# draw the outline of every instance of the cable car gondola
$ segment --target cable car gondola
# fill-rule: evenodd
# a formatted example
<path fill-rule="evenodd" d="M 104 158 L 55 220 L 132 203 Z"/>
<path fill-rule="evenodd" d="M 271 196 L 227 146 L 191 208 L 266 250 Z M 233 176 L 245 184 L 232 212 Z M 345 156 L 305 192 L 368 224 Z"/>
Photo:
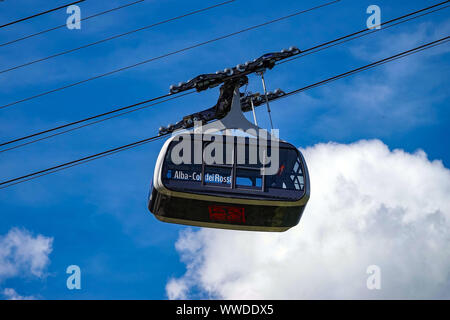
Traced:
<path fill-rule="evenodd" d="M 244 116 L 241 109 L 241 95 L 239 89 L 242 84 L 233 84 L 232 100 L 224 117 L 214 122 L 197 127 L 193 132 L 186 131 L 175 135 L 166 141 L 160 152 L 154 171 L 153 184 L 148 203 L 148 208 L 160 221 L 194 226 L 253 231 L 285 231 L 298 224 L 309 198 L 310 188 L 308 170 L 301 152 L 294 146 L 271 135 L 266 131 L 249 122 Z M 230 135 L 230 128 L 243 130 L 252 136 Z M 255 132 L 266 132 L 268 139 Z M 217 134 L 224 130 L 224 134 Z M 277 166 L 273 167 L 275 161 Z"/>

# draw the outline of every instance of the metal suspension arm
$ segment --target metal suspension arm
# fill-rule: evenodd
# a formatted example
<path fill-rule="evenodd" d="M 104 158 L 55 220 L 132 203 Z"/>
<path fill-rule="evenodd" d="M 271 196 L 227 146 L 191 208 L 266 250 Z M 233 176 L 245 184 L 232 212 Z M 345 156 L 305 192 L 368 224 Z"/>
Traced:
<path fill-rule="evenodd" d="M 177 130 L 184 129 L 188 129 L 193 127 L 195 122 L 201 121 L 203 124 L 223 118 L 229 111 L 232 103 L 233 91 L 236 85 L 236 81 L 231 81 L 226 83 L 221 87 L 220 96 L 217 103 L 212 107 L 202 111 L 186 116 L 181 120 L 175 124 L 159 128 L 159 134 L 164 134 L 171 133 Z M 266 103 L 266 96 L 258 93 L 253 94 L 249 93 L 246 95 L 241 94 L 241 108 L 243 112 L 247 112 L 252 111 L 252 101 L 254 107 L 256 107 Z M 284 91 L 278 89 L 273 92 L 267 92 L 267 98 L 269 101 L 277 99 L 285 95 Z M 246 76 L 245 79 L 241 79 L 240 87 L 246 83 Z"/>
<path fill-rule="evenodd" d="M 231 68 L 227 68 L 222 71 L 218 71 L 214 74 L 203 74 L 185 82 L 181 82 L 177 85 L 172 85 L 170 88 L 170 93 L 174 94 L 193 89 L 200 91 L 215 87 L 230 80 L 248 75 L 252 73 L 263 71 L 267 69 L 272 69 L 278 61 L 300 54 L 301 50 L 295 47 L 291 47 L 288 49 L 284 49 L 279 52 L 268 53 L 252 61 L 249 61 L 243 64 L 239 64 L 235 67 Z"/>

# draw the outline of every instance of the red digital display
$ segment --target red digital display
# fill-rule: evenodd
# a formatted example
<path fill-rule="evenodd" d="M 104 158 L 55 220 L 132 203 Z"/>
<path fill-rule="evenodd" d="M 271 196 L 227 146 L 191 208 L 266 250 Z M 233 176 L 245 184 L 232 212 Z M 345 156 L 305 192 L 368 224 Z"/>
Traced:
<path fill-rule="evenodd" d="M 225 206 L 211 205 L 213 206 L 208 206 L 210 220 L 217 221 L 229 222 L 238 223 L 245 223 L 245 215 L 243 207 Z"/>

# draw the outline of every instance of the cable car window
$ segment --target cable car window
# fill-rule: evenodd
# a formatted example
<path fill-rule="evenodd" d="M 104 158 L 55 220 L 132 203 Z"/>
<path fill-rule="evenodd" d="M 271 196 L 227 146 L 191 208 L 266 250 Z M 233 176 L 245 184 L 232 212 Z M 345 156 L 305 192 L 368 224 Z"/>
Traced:
<path fill-rule="evenodd" d="M 292 190 L 304 190 L 304 178 L 302 170 L 302 166 L 301 161 L 298 155 L 297 150 L 293 149 L 281 148 L 279 155 L 280 159 L 278 172 L 274 175 L 270 176 L 267 176 L 267 186 L 271 188 L 285 189 Z"/>
<path fill-rule="evenodd" d="M 260 191 L 262 188 L 262 177 L 259 169 L 255 170 L 249 169 L 243 169 L 237 168 L 236 171 L 236 187 L 241 188 L 259 189 Z"/>
<path fill-rule="evenodd" d="M 241 137 L 237 137 L 236 150 L 236 161 L 238 166 L 242 166 L 256 168 L 262 168 L 262 159 L 258 158 L 260 157 L 258 150 L 258 141 L 255 139 L 250 139 L 247 137 Z"/>
<path fill-rule="evenodd" d="M 186 160 L 186 163 L 176 164 L 172 160 L 172 152 L 177 145 L 183 141 L 173 141 L 170 145 L 165 156 L 162 179 L 166 180 L 182 180 L 188 182 L 193 182 L 197 183 L 201 182 L 201 177 L 202 167 L 201 163 L 199 164 L 194 164 L 194 155 L 192 151 L 190 156 L 184 157 L 184 149 L 181 149 L 177 156 L 179 156 L 182 160 Z M 193 141 L 191 141 L 191 148 L 193 145 Z"/>
<path fill-rule="evenodd" d="M 224 186 L 231 186 L 231 181 L 232 167 L 230 166 L 228 167 L 224 166 L 205 166 L 204 179 L 205 184 L 219 185 Z"/>
<path fill-rule="evenodd" d="M 208 165 L 212 165 L 216 164 L 221 165 L 226 164 L 230 165 L 233 164 L 234 152 L 234 148 L 233 137 L 228 137 L 220 135 L 210 137 L 211 141 L 203 141 L 203 148 L 202 152 L 203 156 L 203 162 Z"/>
<path fill-rule="evenodd" d="M 206 141 L 200 135 L 193 135 L 190 142 L 184 141 L 185 145 L 181 149 L 180 141 L 173 141 L 167 148 L 162 168 L 161 177 L 165 186 L 172 191 L 191 190 L 195 194 L 224 192 L 243 197 L 283 198 L 290 199 L 299 199 L 305 190 L 305 183 L 303 159 L 299 151 L 291 145 L 281 141 L 278 146 L 259 142 L 259 140 L 250 138 L 234 137 L 234 140 L 224 138 L 222 143 L 214 138 Z M 208 161 L 203 157 L 206 153 L 216 161 Z M 192 163 L 179 163 L 180 158 L 185 161 Z M 182 149 L 191 146 L 191 150 Z M 223 159 L 226 164 L 219 164 Z M 264 167 L 266 168 L 265 172 L 260 171 Z M 176 154 L 173 158 L 171 153 Z"/>

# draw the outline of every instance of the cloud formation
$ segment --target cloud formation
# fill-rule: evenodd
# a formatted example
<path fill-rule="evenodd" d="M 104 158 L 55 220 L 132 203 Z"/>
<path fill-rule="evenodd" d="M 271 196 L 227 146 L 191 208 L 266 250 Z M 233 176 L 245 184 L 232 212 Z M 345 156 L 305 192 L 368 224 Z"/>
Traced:
<path fill-rule="evenodd" d="M 22 296 L 17 293 L 15 289 L 11 288 L 5 288 L 2 293 L 3 293 L 3 296 L 8 300 L 34 300 L 37 299 L 33 296 Z"/>
<path fill-rule="evenodd" d="M 311 198 L 299 225 L 284 233 L 275 234 L 206 229 L 195 231 L 188 229 L 181 234 L 175 246 L 187 267 L 184 276 L 170 279 L 166 287 L 166 293 L 170 299 L 191 298 L 257 299 L 393 299 L 450 298 L 450 203 L 448 199 L 450 192 L 450 171 L 439 161 L 429 161 L 423 150 L 412 154 L 399 150 L 391 150 L 379 140 L 364 140 L 348 145 L 331 143 L 321 144 L 302 150 L 308 163 L 311 179 Z M 366 285 L 369 275 L 366 271 L 370 265 L 379 265 L 381 272 L 381 290 L 369 290 Z"/>
<path fill-rule="evenodd" d="M 33 236 L 28 230 L 13 228 L 5 235 L 0 237 L 0 282 L 8 278 L 19 276 L 29 277 L 30 276 L 41 278 L 45 276 L 45 271 L 50 261 L 48 256 L 52 251 L 53 238 L 41 235 Z"/>

